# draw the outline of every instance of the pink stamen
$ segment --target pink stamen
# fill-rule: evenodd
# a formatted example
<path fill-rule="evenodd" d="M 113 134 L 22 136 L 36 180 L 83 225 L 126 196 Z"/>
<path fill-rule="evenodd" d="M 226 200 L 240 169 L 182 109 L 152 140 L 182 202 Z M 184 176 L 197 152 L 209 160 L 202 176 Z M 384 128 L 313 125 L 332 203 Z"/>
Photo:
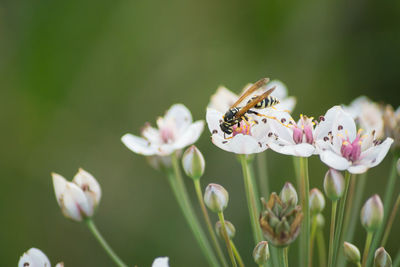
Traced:
<path fill-rule="evenodd" d="M 359 130 L 355 139 L 351 143 L 348 137 L 345 140 L 342 136 L 342 143 L 341 152 L 342 156 L 349 160 L 353 162 L 357 161 L 360 157 L 361 153 L 361 149 L 362 139 L 366 136 L 361 136 L 361 134 L 362 130 Z"/>
<path fill-rule="evenodd" d="M 239 128 L 237 125 L 235 125 L 232 127 L 233 131 L 233 137 L 237 135 L 237 134 L 250 135 L 251 135 L 251 127 L 250 123 L 247 123 L 241 120 Z"/>

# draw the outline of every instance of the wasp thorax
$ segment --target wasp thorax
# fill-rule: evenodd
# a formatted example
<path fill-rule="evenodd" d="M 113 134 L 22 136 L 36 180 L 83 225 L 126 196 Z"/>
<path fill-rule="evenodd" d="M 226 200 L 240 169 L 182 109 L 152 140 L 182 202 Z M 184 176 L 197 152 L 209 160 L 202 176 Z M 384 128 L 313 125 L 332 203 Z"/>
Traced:
<path fill-rule="evenodd" d="M 265 210 L 261 213 L 259 221 L 265 238 L 273 245 L 279 247 L 283 247 L 287 246 L 291 243 L 296 239 L 300 232 L 300 228 L 303 215 L 300 205 L 294 206 L 285 204 L 276 193 L 272 193 L 268 202 L 263 201 Z"/>

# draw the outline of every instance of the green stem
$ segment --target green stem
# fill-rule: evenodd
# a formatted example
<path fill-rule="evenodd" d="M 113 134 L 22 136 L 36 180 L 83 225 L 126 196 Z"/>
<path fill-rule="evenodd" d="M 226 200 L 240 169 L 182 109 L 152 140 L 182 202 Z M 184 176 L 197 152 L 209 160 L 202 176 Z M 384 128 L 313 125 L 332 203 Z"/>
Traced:
<path fill-rule="evenodd" d="M 372 242 L 373 232 L 368 232 L 367 235 L 365 246 L 363 254 L 362 265 L 362 267 L 365 267 L 369 252 L 371 243 Z"/>
<path fill-rule="evenodd" d="M 218 212 L 218 216 L 221 223 L 221 225 L 223 233 L 223 237 L 225 241 L 228 252 L 232 265 L 232 266 L 236 267 L 237 266 L 232 248 L 231 244 L 226 228 L 225 220 L 224 217 L 223 212 Z"/>
<path fill-rule="evenodd" d="M 233 241 L 231 240 L 230 239 L 230 243 L 235 257 L 240 267 L 244 267 L 244 264 L 242 258 Z"/>
<path fill-rule="evenodd" d="M 263 197 L 268 197 L 270 193 L 269 184 L 268 170 L 267 163 L 267 151 L 264 152 L 256 154 L 258 171 L 259 184 L 261 188 L 261 192 Z"/>
<path fill-rule="evenodd" d="M 341 200 L 340 201 L 337 225 L 334 238 L 334 245 L 333 256 L 332 260 L 333 264 L 332 266 L 335 266 L 339 249 L 340 236 L 341 236 L 343 220 L 346 205 L 347 195 L 348 197 L 349 186 L 352 175 L 348 172 L 346 172 L 345 177 L 345 190 Z"/>
<path fill-rule="evenodd" d="M 383 232 L 386 225 L 387 220 L 389 212 L 389 208 L 390 208 L 393 197 L 395 186 L 397 174 L 397 168 L 396 166 L 398 157 L 394 156 L 393 155 L 392 167 L 389 178 L 386 188 L 384 200 L 383 202 L 384 206 L 384 217 L 382 223 L 378 229 L 374 237 L 371 248 L 374 252 L 377 248 L 379 243 L 380 243 Z M 373 257 L 372 253 L 368 259 L 368 264 L 369 266 L 372 261 Z"/>
<path fill-rule="evenodd" d="M 279 267 L 287 267 L 287 265 L 285 263 L 285 248 L 279 248 L 277 249 L 278 253 Z"/>
<path fill-rule="evenodd" d="M 318 216 L 314 215 L 312 220 L 311 229 L 310 245 L 309 258 L 309 267 L 312 267 L 313 258 L 314 244 L 317 227 L 317 217 Z"/>
<path fill-rule="evenodd" d="M 336 214 L 337 206 L 337 201 L 332 201 L 331 219 L 330 230 L 329 249 L 328 263 L 328 267 L 332 267 L 333 265 L 333 257 L 334 245 L 335 227 Z"/>
<path fill-rule="evenodd" d="M 218 256 L 223 266 L 228 266 L 228 265 L 222 250 L 217 238 L 213 227 L 206 207 L 203 198 L 203 196 L 199 179 L 195 179 L 193 180 L 195 189 L 199 203 L 210 235 Z"/>
<path fill-rule="evenodd" d="M 300 192 L 299 197 L 301 205 L 303 205 L 304 201 L 303 195 L 304 189 L 304 187 L 302 182 L 300 166 L 300 161 L 298 157 L 293 157 L 293 164 L 295 172 L 296 177 L 296 181 L 299 192 Z M 304 249 L 305 249 L 303 245 L 304 243 L 305 235 L 301 233 L 303 233 L 303 226 L 300 234 L 299 237 L 298 247 L 299 259 L 300 267 L 304 262 Z"/>
<path fill-rule="evenodd" d="M 187 222 L 199 245 L 202 251 L 206 257 L 208 261 L 211 266 L 220 266 L 201 226 L 192 206 L 184 184 L 179 167 L 179 164 L 176 156 L 172 155 L 173 170 L 168 170 L 167 174 L 168 181 L 176 199 Z"/>
<path fill-rule="evenodd" d="M 360 262 L 357 262 L 357 267 L 362 267 Z"/>
<path fill-rule="evenodd" d="M 301 262 L 301 266 L 308 266 L 309 262 L 310 237 L 310 220 L 309 197 L 309 185 L 308 162 L 308 158 L 304 157 L 299 157 L 300 176 L 301 180 L 301 195 L 302 205 L 304 212 L 304 220 L 302 225 L 302 229 L 301 234 L 305 237 L 301 240 L 302 242 L 301 246 L 303 257 L 303 262 Z"/>
<path fill-rule="evenodd" d="M 284 253 L 285 259 L 284 258 L 285 262 L 285 266 L 289 266 L 288 263 L 288 255 L 289 247 L 285 247 L 284 249 Z"/>
<path fill-rule="evenodd" d="M 90 231 L 106 252 L 114 262 L 117 266 L 122 267 L 127 267 L 127 266 L 117 255 L 108 244 L 101 234 L 98 230 L 96 226 L 91 218 L 85 220 L 85 221 Z"/>
<path fill-rule="evenodd" d="M 390 216 L 386 227 L 385 230 L 383 238 L 381 245 L 383 247 L 385 246 L 389 235 L 395 218 L 400 205 L 400 194 L 399 194 L 394 205 Z"/>
<path fill-rule="evenodd" d="M 246 155 L 239 155 L 240 158 L 243 174 L 245 189 L 249 212 L 253 233 L 255 244 L 256 244 L 262 240 L 262 234 L 261 229 L 258 222 L 259 212 L 260 212 L 257 208 L 257 204 L 258 202 L 255 197 L 256 187 L 255 189 L 255 184 L 252 183 L 252 179 L 250 170 L 247 159 L 246 160 Z"/>
<path fill-rule="evenodd" d="M 324 237 L 322 229 L 320 229 L 319 231 L 318 229 L 317 236 L 318 251 L 319 253 L 318 257 L 319 259 L 319 266 L 321 267 L 325 267 L 326 265 L 326 258 L 327 260 L 326 253 L 326 249 Z"/>
<path fill-rule="evenodd" d="M 394 259 L 393 263 L 393 267 L 400 267 L 400 248 L 397 253 L 395 258 Z"/>

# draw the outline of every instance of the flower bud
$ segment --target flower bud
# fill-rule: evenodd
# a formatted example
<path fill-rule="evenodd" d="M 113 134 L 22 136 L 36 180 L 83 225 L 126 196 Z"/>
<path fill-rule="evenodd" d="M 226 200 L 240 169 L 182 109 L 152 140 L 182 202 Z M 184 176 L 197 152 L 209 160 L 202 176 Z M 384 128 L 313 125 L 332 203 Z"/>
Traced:
<path fill-rule="evenodd" d="M 52 173 L 53 184 L 57 201 L 65 217 L 77 221 L 82 221 L 84 218 L 91 217 L 101 198 L 101 190 L 99 185 L 93 176 L 84 170 L 80 169 L 74 178 L 72 182 L 68 182 L 64 177 L 56 173 Z"/>
<path fill-rule="evenodd" d="M 50 262 L 46 255 L 40 250 L 36 248 L 31 248 L 21 256 L 18 263 L 18 267 L 35 266 L 50 266 Z"/>
<path fill-rule="evenodd" d="M 184 152 L 182 159 L 183 168 L 187 176 L 191 177 L 189 178 L 197 179 L 201 178 L 204 172 L 205 166 L 205 161 L 203 156 L 199 149 L 196 146 L 192 145 Z"/>
<path fill-rule="evenodd" d="M 376 250 L 374 258 L 374 266 L 377 267 L 391 267 L 392 265 L 392 261 L 390 256 L 387 252 L 383 247 L 381 247 Z"/>
<path fill-rule="evenodd" d="M 325 221 L 324 216 L 320 213 L 316 215 L 316 221 L 318 229 L 323 229 L 324 225 L 325 225 Z"/>
<path fill-rule="evenodd" d="M 313 215 L 321 213 L 325 206 L 325 201 L 324 197 L 322 193 L 319 189 L 315 188 L 311 190 L 309 194 L 309 199 L 310 211 Z"/>
<path fill-rule="evenodd" d="M 64 267 L 64 263 L 62 262 L 61 262 L 55 265 L 57 266 L 54 267 Z"/>
<path fill-rule="evenodd" d="M 260 216 L 259 220 L 260 226 L 263 232 L 264 237 L 273 245 L 277 247 L 283 247 L 287 246 L 291 243 L 296 239 L 300 232 L 300 228 L 303 216 L 303 214 L 300 206 L 291 207 L 282 202 L 276 193 L 272 193 L 267 204 L 263 199 L 264 209 Z"/>
<path fill-rule="evenodd" d="M 291 183 L 287 182 L 286 182 L 279 195 L 280 198 L 282 202 L 286 204 L 288 206 L 293 207 L 297 205 L 298 201 L 298 196 L 296 191 L 294 187 Z"/>
<path fill-rule="evenodd" d="M 225 220 L 225 224 L 227 233 L 229 239 L 233 239 L 235 235 L 236 231 L 236 230 L 233 224 L 229 221 Z M 218 236 L 222 239 L 223 239 L 223 232 L 222 225 L 220 221 L 217 221 L 216 226 L 215 224 L 215 229 Z"/>
<path fill-rule="evenodd" d="M 400 176 L 400 157 L 397 162 L 397 166 L 396 164 L 398 176 Z"/>
<path fill-rule="evenodd" d="M 330 200 L 335 201 L 339 199 L 343 194 L 344 190 L 344 179 L 342 173 L 334 169 L 329 169 L 325 176 L 324 183 L 324 189 L 325 193 Z"/>
<path fill-rule="evenodd" d="M 361 258 L 360 252 L 358 248 L 352 244 L 347 242 L 344 242 L 343 249 L 344 247 L 344 253 L 346 260 L 354 264 L 358 264 L 360 262 Z"/>
<path fill-rule="evenodd" d="M 169 258 L 167 257 L 159 257 L 155 259 L 152 264 L 152 267 L 168 267 L 169 265 Z"/>
<path fill-rule="evenodd" d="M 209 184 L 206 188 L 204 196 L 204 201 L 207 206 L 211 211 L 216 212 L 221 212 L 227 207 L 229 199 L 229 195 L 225 188 L 220 185 L 216 184 Z"/>
<path fill-rule="evenodd" d="M 269 248 L 268 246 L 268 242 L 266 241 L 260 241 L 256 246 L 253 251 L 253 258 L 256 263 L 256 264 L 261 265 L 265 264 L 268 260 L 270 256 Z"/>
<path fill-rule="evenodd" d="M 361 213 L 361 222 L 368 232 L 372 232 L 377 230 L 381 224 L 383 219 L 384 211 L 382 202 L 379 196 L 375 194 L 367 200 L 362 208 Z"/>

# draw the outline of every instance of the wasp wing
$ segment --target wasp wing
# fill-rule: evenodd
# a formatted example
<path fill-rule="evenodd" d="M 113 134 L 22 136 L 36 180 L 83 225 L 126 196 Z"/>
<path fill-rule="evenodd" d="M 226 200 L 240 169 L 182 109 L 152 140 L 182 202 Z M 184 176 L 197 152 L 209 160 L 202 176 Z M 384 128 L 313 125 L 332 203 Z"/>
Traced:
<path fill-rule="evenodd" d="M 275 86 L 270 89 L 262 94 L 258 96 L 252 100 L 245 106 L 240 109 L 235 115 L 235 118 L 239 118 L 245 114 L 249 109 L 253 108 L 256 104 L 260 102 L 265 98 L 267 97 L 274 91 L 276 87 Z"/>
<path fill-rule="evenodd" d="M 263 78 L 255 83 L 244 92 L 239 98 L 230 108 L 233 108 L 240 104 L 245 98 L 255 91 L 263 86 L 269 82 L 269 78 Z"/>

